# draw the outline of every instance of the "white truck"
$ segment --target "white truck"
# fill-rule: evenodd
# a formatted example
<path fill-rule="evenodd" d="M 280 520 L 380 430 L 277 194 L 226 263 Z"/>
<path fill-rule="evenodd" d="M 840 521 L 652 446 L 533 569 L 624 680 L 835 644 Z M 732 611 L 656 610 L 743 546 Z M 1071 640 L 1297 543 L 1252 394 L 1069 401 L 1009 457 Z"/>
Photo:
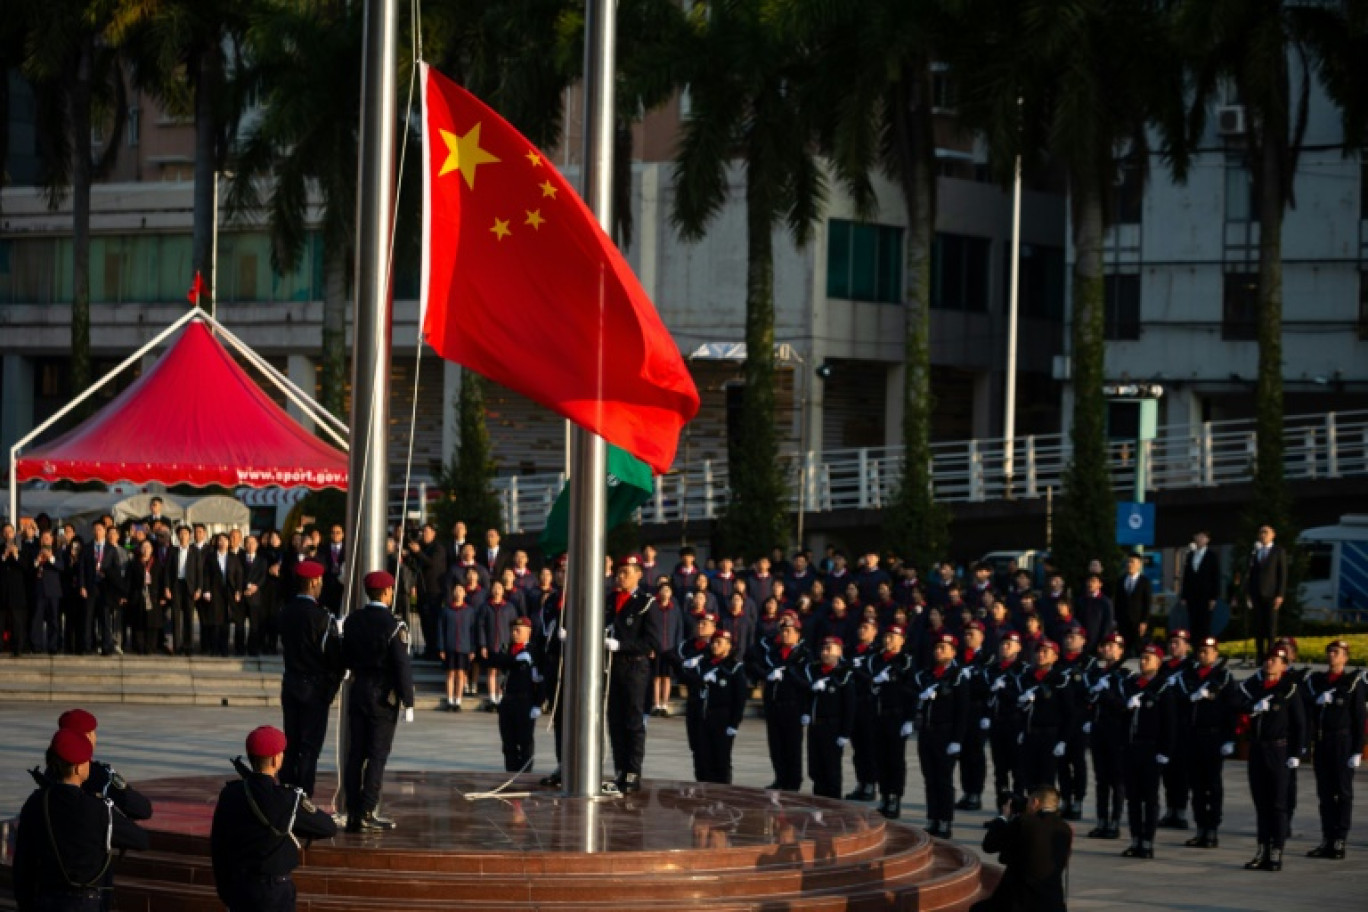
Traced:
<path fill-rule="evenodd" d="M 1342 517 L 1338 525 L 1307 529 L 1300 534 L 1298 541 L 1309 557 L 1308 569 L 1298 591 L 1304 616 L 1312 619 L 1351 622 L 1368 621 L 1368 514 L 1350 514 Z"/>

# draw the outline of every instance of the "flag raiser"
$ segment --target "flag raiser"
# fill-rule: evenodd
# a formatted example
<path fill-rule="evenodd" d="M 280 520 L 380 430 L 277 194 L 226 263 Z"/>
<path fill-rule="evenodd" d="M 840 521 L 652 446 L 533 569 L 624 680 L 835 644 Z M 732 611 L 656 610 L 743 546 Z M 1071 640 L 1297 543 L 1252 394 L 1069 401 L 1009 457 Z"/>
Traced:
<path fill-rule="evenodd" d="M 699 410 L 699 396 L 676 344 L 625 260 L 584 203 L 551 163 L 507 122 L 465 90 L 424 64 L 422 68 L 424 189 L 422 305 L 425 340 L 439 354 L 536 401 L 636 456 L 660 475 L 668 471 L 676 453 L 680 430 Z"/>

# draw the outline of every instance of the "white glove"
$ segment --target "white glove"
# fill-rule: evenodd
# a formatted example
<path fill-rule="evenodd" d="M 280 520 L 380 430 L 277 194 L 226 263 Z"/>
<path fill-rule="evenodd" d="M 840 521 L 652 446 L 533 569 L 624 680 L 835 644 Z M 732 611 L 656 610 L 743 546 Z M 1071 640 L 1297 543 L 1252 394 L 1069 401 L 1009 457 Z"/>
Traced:
<path fill-rule="evenodd" d="M 1052 753 L 1054 757 L 1058 758 L 1064 756 L 1066 752 L 1066 742 L 1060 741 L 1055 746 Z"/>
<path fill-rule="evenodd" d="M 800 724 L 805 727 L 809 725 L 811 720 L 809 715 L 805 714 L 800 717 Z"/>
<path fill-rule="evenodd" d="M 565 641 L 567 637 L 567 630 L 563 627 L 559 627 L 557 631 L 557 636 L 560 641 Z"/>
<path fill-rule="evenodd" d="M 540 707 L 533 706 L 530 711 L 530 719 L 535 720 L 539 719 L 542 714 L 542 711 Z"/>
<path fill-rule="evenodd" d="M 1208 686 L 1204 684 L 1202 687 L 1190 695 L 1190 700 L 1193 702 L 1209 699 L 1210 697 Z"/>
<path fill-rule="evenodd" d="M 709 683 L 716 683 L 717 679 L 717 673 L 716 668 L 708 672 L 703 678 L 704 682 Z"/>
<path fill-rule="evenodd" d="M 887 683 L 889 680 L 889 673 L 887 668 L 886 668 L 873 678 L 873 683 L 880 684 Z"/>
<path fill-rule="evenodd" d="M 1355 754 L 1348 758 L 1347 764 L 1350 769 L 1357 769 L 1360 767 L 1362 760 L 1362 754 Z"/>
<path fill-rule="evenodd" d="M 914 727 L 913 723 L 909 721 L 904 723 L 901 728 L 900 733 L 901 737 L 905 739 L 910 738 L 914 732 Z"/>
<path fill-rule="evenodd" d="M 1332 691 L 1325 691 L 1317 700 L 1317 705 L 1328 705 L 1333 702 L 1334 695 Z"/>
<path fill-rule="evenodd" d="M 1005 675 L 995 680 L 991 688 L 994 693 L 1005 688 L 1007 684 L 1007 678 Z"/>
<path fill-rule="evenodd" d="M 1090 692 L 1096 694 L 1108 689 L 1109 685 L 1109 678 L 1103 678 L 1096 683 L 1090 688 Z"/>
<path fill-rule="evenodd" d="M 1233 755 L 1235 750 L 1235 746 L 1234 742 L 1225 742 L 1220 747 L 1220 755 L 1223 757 L 1228 757 Z"/>
<path fill-rule="evenodd" d="M 1256 703 L 1251 710 L 1251 714 L 1260 714 L 1266 712 L 1271 708 L 1271 704 L 1269 698 L 1265 697 Z"/>
<path fill-rule="evenodd" d="M 1035 696 L 1034 692 L 1029 692 L 1021 695 L 1018 699 L 1018 705 L 1025 706 L 1031 704 L 1035 701 Z"/>
<path fill-rule="evenodd" d="M 411 706 L 405 708 L 404 715 L 404 723 L 412 723 L 414 719 L 414 710 Z"/>
<path fill-rule="evenodd" d="M 774 668 L 769 674 L 767 678 L 768 681 L 775 682 L 782 680 L 784 675 L 784 668 Z"/>
<path fill-rule="evenodd" d="M 620 647 L 620 642 L 616 639 L 610 636 L 611 637 L 605 637 L 605 647 L 610 652 L 617 652 Z"/>
<path fill-rule="evenodd" d="M 1286 761 L 1286 765 L 1288 769 L 1292 770 L 1297 769 L 1300 765 L 1300 759 L 1293 757 L 1295 758 L 1290 758 Z"/>
<path fill-rule="evenodd" d="M 1156 754 L 1156 762 L 1161 766 L 1166 766 L 1169 762 L 1169 758 L 1165 755 L 1161 754 Z"/>
<path fill-rule="evenodd" d="M 979 729 L 982 731 L 988 731 L 991 727 L 991 719 L 988 717 L 984 717 L 979 720 Z"/>
<path fill-rule="evenodd" d="M 961 751 L 961 744 L 958 742 L 951 742 L 947 748 L 947 756 L 953 757 L 959 755 Z"/>
<path fill-rule="evenodd" d="M 837 737 L 836 742 L 838 748 L 842 748 L 846 747 L 849 742 L 849 739 L 844 737 Z"/>
<path fill-rule="evenodd" d="M 515 661 L 525 663 L 530 665 L 533 664 L 533 658 L 531 654 L 525 650 L 516 655 Z"/>
<path fill-rule="evenodd" d="M 1016 743 L 1021 746 L 1024 742 L 1024 732 L 1018 734 Z"/>
<path fill-rule="evenodd" d="M 827 678 L 818 678 L 812 685 L 812 690 L 815 692 L 825 692 L 827 688 Z"/>
<path fill-rule="evenodd" d="M 691 657 L 682 663 L 684 668 L 695 669 L 701 664 L 702 654 Z"/>
<path fill-rule="evenodd" d="M 737 733 L 737 729 L 733 727 L 727 727 L 725 730 L 726 735 L 729 737 L 735 737 Z"/>
<path fill-rule="evenodd" d="M 1134 694 L 1128 701 L 1127 708 L 1132 710 L 1137 709 L 1141 706 L 1143 695 L 1141 694 Z"/>
<path fill-rule="evenodd" d="M 922 701 L 935 701 L 937 694 L 937 688 L 933 685 L 920 693 L 919 698 Z"/>
<path fill-rule="evenodd" d="M 1090 734 L 1092 730 L 1093 726 L 1092 722 L 1085 722 L 1082 727 L 1082 732 L 1085 734 Z"/>

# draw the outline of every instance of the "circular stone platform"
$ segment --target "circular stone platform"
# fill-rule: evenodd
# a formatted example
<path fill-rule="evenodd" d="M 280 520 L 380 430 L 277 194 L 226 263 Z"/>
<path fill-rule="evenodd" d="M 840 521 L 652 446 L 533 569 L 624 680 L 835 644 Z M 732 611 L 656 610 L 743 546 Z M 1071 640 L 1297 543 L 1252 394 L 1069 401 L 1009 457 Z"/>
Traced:
<path fill-rule="evenodd" d="M 522 776 L 506 790 L 530 796 L 469 799 L 465 796 L 494 789 L 506 779 L 500 774 L 396 772 L 387 776 L 382 812 L 398 822 L 397 830 L 381 834 L 345 834 L 307 846 L 295 875 L 301 912 L 397 909 L 705 909 L 715 912 L 739 910 L 959 910 L 981 897 L 993 875 L 971 851 L 929 838 L 922 830 L 886 821 L 867 807 L 795 793 L 737 787 L 648 780 L 639 794 L 601 801 L 572 800 L 536 785 L 537 776 Z M 215 896 L 207 843 L 214 803 L 225 776 L 165 779 L 138 784 L 154 805 L 151 852 L 130 853 L 116 866 L 117 910 L 194 912 L 223 909 Z"/>

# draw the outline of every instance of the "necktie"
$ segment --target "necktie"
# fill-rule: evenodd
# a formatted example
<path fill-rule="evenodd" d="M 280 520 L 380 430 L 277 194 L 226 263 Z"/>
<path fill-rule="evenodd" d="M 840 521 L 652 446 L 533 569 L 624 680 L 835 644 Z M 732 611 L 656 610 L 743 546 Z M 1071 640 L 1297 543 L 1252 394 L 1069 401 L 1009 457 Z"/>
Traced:
<path fill-rule="evenodd" d="M 1128 594 L 1133 593 L 1135 578 L 1133 577 L 1127 577 L 1126 590 Z"/>

